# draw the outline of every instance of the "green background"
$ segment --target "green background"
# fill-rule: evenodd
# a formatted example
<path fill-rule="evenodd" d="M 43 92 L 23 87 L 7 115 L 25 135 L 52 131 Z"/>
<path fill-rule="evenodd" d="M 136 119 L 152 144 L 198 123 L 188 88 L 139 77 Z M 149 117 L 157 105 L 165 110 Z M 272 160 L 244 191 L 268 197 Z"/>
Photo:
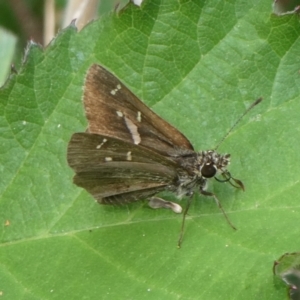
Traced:
<path fill-rule="evenodd" d="M 300 34 L 299 17 L 295 15 L 274 16 L 269 1 L 167 1 L 151 0 L 144 3 L 141 8 L 131 5 L 117 14 L 113 13 L 87 25 L 79 34 L 73 25 L 59 33 L 45 50 L 32 42 L 28 44 L 23 65 L 17 75 L 13 73 L 0 92 L 0 237 L 0 290 L 3 299 L 277 299 L 284 299 L 286 292 L 284 285 L 274 280 L 272 272 L 273 261 L 285 253 L 299 250 L 299 235 L 300 209 L 299 203 L 300 129 Z M 212 199 L 197 196 L 189 212 L 183 244 L 180 250 L 176 248 L 182 217 L 167 210 L 152 210 L 142 202 L 122 207 L 99 206 L 88 193 L 72 184 L 73 173 L 66 161 L 67 144 L 72 133 L 84 131 L 87 125 L 81 100 L 84 77 L 91 63 L 99 63 L 111 71 L 157 113 L 183 132 L 198 150 L 214 148 L 238 118 L 255 99 L 262 96 L 265 100 L 247 115 L 219 147 L 220 153 L 232 153 L 230 173 L 245 183 L 246 193 L 212 180 L 209 189 L 217 194 L 230 219 L 238 229 L 235 233 L 229 226 Z M 168 194 L 167 199 L 176 200 Z"/>

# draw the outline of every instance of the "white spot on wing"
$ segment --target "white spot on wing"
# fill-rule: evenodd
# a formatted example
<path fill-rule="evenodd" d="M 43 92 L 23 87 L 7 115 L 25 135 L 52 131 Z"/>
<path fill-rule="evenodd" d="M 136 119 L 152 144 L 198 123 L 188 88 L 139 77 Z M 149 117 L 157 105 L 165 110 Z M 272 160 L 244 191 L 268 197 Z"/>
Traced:
<path fill-rule="evenodd" d="M 140 122 L 141 122 L 141 113 L 139 110 L 137 113 L 137 121 Z"/>
<path fill-rule="evenodd" d="M 105 157 L 105 161 L 108 162 L 113 160 L 112 157 Z"/>
<path fill-rule="evenodd" d="M 131 120 L 126 117 L 124 117 L 125 122 L 128 129 L 131 134 L 134 144 L 138 145 L 141 141 L 141 138 L 138 132 L 137 128 L 138 128 Z"/>
<path fill-rule="evenodd" d="M 96 149 L 100 149 L 103 145 L 106 141 L 107 143 L 107 139 L 104 138 L 102 141 L 102 143 L 96 146 Z"/>
<path fill-rule="evenodd" d="M 130 161 L 132 160 L 131 151 L 129 151 L 128 153 L 127 151 L 126 158 L 129 162 Z"/>
<path fill-rule="evenodd" d="M 109 92 L 113 95 L 117 95 L 115 94 L 121 89 L 121 85 L 119 84 L 118 84 L 115 89 L 111 90 L 111 92 Z"/>
<path fill-rule="evenodd" d="M 116 111 L 116 112 L 119 117 L 123 117 L 123 113 L 119 111 Z"/>

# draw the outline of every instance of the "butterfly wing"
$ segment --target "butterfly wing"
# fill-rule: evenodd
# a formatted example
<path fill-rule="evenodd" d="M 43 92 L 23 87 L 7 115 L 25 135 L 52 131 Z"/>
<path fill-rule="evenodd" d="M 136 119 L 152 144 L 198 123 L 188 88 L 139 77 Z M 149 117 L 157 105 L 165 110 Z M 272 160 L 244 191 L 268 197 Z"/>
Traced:
<path fill-rule="evenodd" d="M 138 146 L 118 139 L 91 133 L 76 133 L 72 135 L 68 148 L 67 161 L 77 174 L 74 177 L 74 183 L 79 186 L 84 188 L 96 198 L 99 203 L 106 204 L 116 203 L 123 204 L 147 198 L 175 184 L 177 178 L 176 163 L 169 159 L 142 146 Z"/>
<path fill-rule="evenodd" d="M 168 156 L 177 152 L 178 148 L 193 150 L 193 147 L 186 137 L 175 128 L 152 111 L 142 102 L 114 76 L 101 66 L 95 64 L 90 67 L 87 73 L 85 84 L 83 101 L 84 101 L 85 110 L 88 121 L 88 132 L 117 138 L 137 145 L 141 145 L 161 154 Z"/>

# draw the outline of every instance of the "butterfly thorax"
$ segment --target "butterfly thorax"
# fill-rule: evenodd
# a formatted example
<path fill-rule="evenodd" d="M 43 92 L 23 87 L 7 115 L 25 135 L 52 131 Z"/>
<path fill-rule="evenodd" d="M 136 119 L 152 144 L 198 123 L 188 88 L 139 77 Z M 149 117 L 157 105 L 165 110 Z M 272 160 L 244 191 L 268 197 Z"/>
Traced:
<path fill-rule="evenodd" d="M 204 190 L 206 189 L 208 179 L 220 174 L 226 175 L 228 173 L 227 169 L 226 169 L 230 162 L 230 154 L 225 154 L 223 155 L 218 153 L 214 150 L 209 150 L 197 152 L 183 153 L 177 157 L 176 161 L 180 164 L 181 168 L 178 171 L 178 179 L 172 189 L 177 195 L 180 198 L 184 196 L 191 196 L 195 189 Z"/>

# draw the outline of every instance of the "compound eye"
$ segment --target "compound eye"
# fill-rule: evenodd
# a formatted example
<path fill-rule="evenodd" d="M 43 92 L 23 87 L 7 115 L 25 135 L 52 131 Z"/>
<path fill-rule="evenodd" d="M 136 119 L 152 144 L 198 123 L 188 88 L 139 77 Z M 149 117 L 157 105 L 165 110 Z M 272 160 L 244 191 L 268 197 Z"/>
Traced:
<path fill-rule="evenodd" d="M 210 178 L 214 177 L 217 171 L 214 165 L 215 164 L 207 164 L 202 167 L 201 172 L 202 176 L 206 178 Z"/>

